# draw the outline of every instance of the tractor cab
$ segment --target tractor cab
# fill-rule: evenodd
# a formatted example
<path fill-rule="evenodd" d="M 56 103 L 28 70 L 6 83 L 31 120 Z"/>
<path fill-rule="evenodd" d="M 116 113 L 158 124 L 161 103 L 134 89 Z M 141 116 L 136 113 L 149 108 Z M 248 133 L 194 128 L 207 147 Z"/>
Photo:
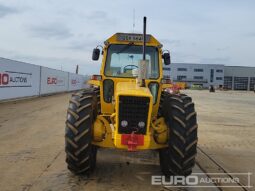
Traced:
<path fill-rule="evenodd" d="M 138 90 L 139 84 L 143 80 L 145 83 L 144 88 L 149 88 L 151 94 L 153 99 L 153 113 L 156 115 L 159 103 L 157 98 L 160 97 L 160 93 L 162 89 L 163 73 L 163 66 L 162 57 L 165 64 L 170 64 L 170 57 L 169 52 L 162 53 L 162 45 L 151 35 L 146 35 L 145 59 L 146 63 L 142 69 L 140 63 L 143 59 L 143 52 L 144 48 L 143 43 L 143 34 L 123 33 L 117 33 L 105 41 L 104 46 L 101 51 L 103 55 L 102 64 L 100 72 L 100 75 L 93 76 L 93 80 L 90 81 L 91 84 L 100 84 L 100 88 L 101 92 L 105 92 L 102 96 L 101 107 L 103 113 L 114 113 L 114 105 L 112 105 L 112 100 L 116 99 L 116 94 L 115 94 L 117 86 L 124 86 L 120 83 L 125 82 L 125 87 L 128 81 L 130 83 L 127 87 L 134 85 L 134 89 Z M 93 60 L 98 60 L 100 55 L 100 50 L 98 47 L 93 50 L 93 54 L 92 56 Z M 139 74 L 144 77 L 144 79 L 139 79 Z"/>

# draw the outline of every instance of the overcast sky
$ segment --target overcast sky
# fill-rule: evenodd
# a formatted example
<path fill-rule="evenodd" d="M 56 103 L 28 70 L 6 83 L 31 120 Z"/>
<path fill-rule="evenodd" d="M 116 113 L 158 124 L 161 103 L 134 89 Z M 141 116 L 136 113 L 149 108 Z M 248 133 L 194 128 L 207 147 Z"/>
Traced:
<path fill-rule="evenodd" d="M 148 19 L 147 28 L 148 33 L 152 34 L 164 44 L 164 49 L 169 49 L 172 54 L 172 62 L 177 62 L 255 66 L 255 0 L 181 0 L 149 1 L 127 0 L 123 1 L 117 0 L 95 0 L 91 1 L 85 0 L 15 0 L 0 0 L 0 57 L 3 57 L 58 69 L 62 69 L 66 71 L 74 72 L 77 64 L 80 66 L 80 73 L 87 74 L 98 73 L 101 63 L 92 61 L 91 56 L 92 51 L 95 46 L 104 42 L 108 37 L 117 32 L 133 32 L 133 11 L 135 8 L 135 32 L 142 32 L 142 17 L 146 15 Z"/>

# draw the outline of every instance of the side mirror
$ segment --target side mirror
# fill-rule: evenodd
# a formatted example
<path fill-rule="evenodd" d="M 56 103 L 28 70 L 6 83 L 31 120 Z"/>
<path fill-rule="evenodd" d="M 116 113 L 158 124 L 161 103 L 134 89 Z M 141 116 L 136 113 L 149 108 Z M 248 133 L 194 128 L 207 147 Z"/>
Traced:
<path fill-rule="evenodd" d="M 99 59 L 100 53 L 100 49 L 96 48 L 94 50 L 93 48 L 92 60 L 97 61 Z"/>
<path fill-rule="evenodd" d="M 166 65 L 170 65 L 171 63 L 170 54 L 171 53 L 167 52 L 163 54 L 162 57 L 164 60 L 164 64 Z"/>

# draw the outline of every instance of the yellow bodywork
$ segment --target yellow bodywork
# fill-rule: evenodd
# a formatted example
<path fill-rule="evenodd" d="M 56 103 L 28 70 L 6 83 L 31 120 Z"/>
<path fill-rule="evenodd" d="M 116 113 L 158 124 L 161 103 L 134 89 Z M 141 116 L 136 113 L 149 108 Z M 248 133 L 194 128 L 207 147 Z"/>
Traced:
<path fill-rule="evenodd" d="M 151 139 L 149 132 L 150 117 L 152 112 L 152 96 L 148 88 L 144 87 L 138 87 L 140 86 L 136 83 L 130 82 L 120 82 L 117 84 L 115 98 L 116 99 L 116 103 L 119 103 L 118 97 L 122 95 L 127 96 L 145 97 L 149 97 L 150 101 L 147 123 L 147 129 L 146 136 L 144 136 L 144 145 L 142 146 L 138 146 L 137 149 L 148 148 L 150 147 Z M 115 133 L 114 139 L 114 143 L 117 148 L 127 148 L 127 146 L 121 144 L 121 134 Z M 116 104 L 116 111 L 118 117 L 119 105 L 120 104 Z M 116 124 L 119 124 L 119 119 L 117 116 L 116 120 Z M 116 131 L 118 131 L 118 125 L 116 125 Z"/>
<path fill-rule="evenodd" d="M 107 77 L 104 73 L 108 46 L 112 44 L 129 44 L 129 41 L 117 41 L 117 33 L 107 40 L 105 41 L 105 45 L 103 49 L 103 53 L 102 66 L 100 72 L 102 78 L 100 81 L 92 80 L 88 82 L 90 85 L 100 87 L 100 96 L 101 114 L 97 116 L 93 129 L 93 135 L 94 139 L 93 144 L 102 147 L 116 148 L 123 149 L 127 149 L 127 145 L 121 145 L 121 134 L 118 133 L 118 127 L 119 121 L 118 117 L 119 105 L 119 96 L 135 96 L 148 97 L 150 100 L 147 123 L 147 130 L 144 136 L 144 144 L 140 146 L 137 146 L 136 150 L 149 149 L 156 149 L 163 148 L 167 146 L 168 134 L 167 126 L 162 118 L 157 120 L 157 115 L 159 107 L 160 98 L 161 92 L 163 89 L 163 85 L 161 82 L 163 76 L 162 63 L 162 59 L 159 59 L 159 78 L 155 79 L 145 79 L 146 87 L 141 87 L 136 83 L 136 79 L 134 78 Z M 104 101 L 103 96 L 103 81 L 107 79 L 111 79 L 114 84 L 114 98 L 112 103 L 108 103 Z M 158 83 L 159 87 L 158 90 L 157 101 L 153 105 L 153 98 L 148 86 L 150 82 Z M 161 47 L 163 46 L 151 35 L 150 41 L 146 43 L 146 46 L 153 46 L 158 48 L 159 58 L 161 58 L 162 52 Z M 139 45 L 142 46 L 142 42 L 131 42 L 135 45 Z"/>

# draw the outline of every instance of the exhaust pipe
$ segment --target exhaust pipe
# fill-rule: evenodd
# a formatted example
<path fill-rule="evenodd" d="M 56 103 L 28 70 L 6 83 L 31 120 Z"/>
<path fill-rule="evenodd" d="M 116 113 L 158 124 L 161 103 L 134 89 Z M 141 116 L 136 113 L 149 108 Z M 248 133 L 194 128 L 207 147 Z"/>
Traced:
<path fill-rule="evenodd" d="M 146 22 L 147 18 L 145 16 L 143 19 L 143 60 L 147 59 L 146 58 Z"/>
<path fill-rule="evenodd" d="M 147 72 L 147 64 L 148 66 L 146 59 L 146 22 L 147 18 L 145 16 L 143 19 L 143 60 L 140 61 L 139 68 L 138 80 L 140 84 L 140 87 L 146 87 L 145 78 L 146 80 Z"/>

